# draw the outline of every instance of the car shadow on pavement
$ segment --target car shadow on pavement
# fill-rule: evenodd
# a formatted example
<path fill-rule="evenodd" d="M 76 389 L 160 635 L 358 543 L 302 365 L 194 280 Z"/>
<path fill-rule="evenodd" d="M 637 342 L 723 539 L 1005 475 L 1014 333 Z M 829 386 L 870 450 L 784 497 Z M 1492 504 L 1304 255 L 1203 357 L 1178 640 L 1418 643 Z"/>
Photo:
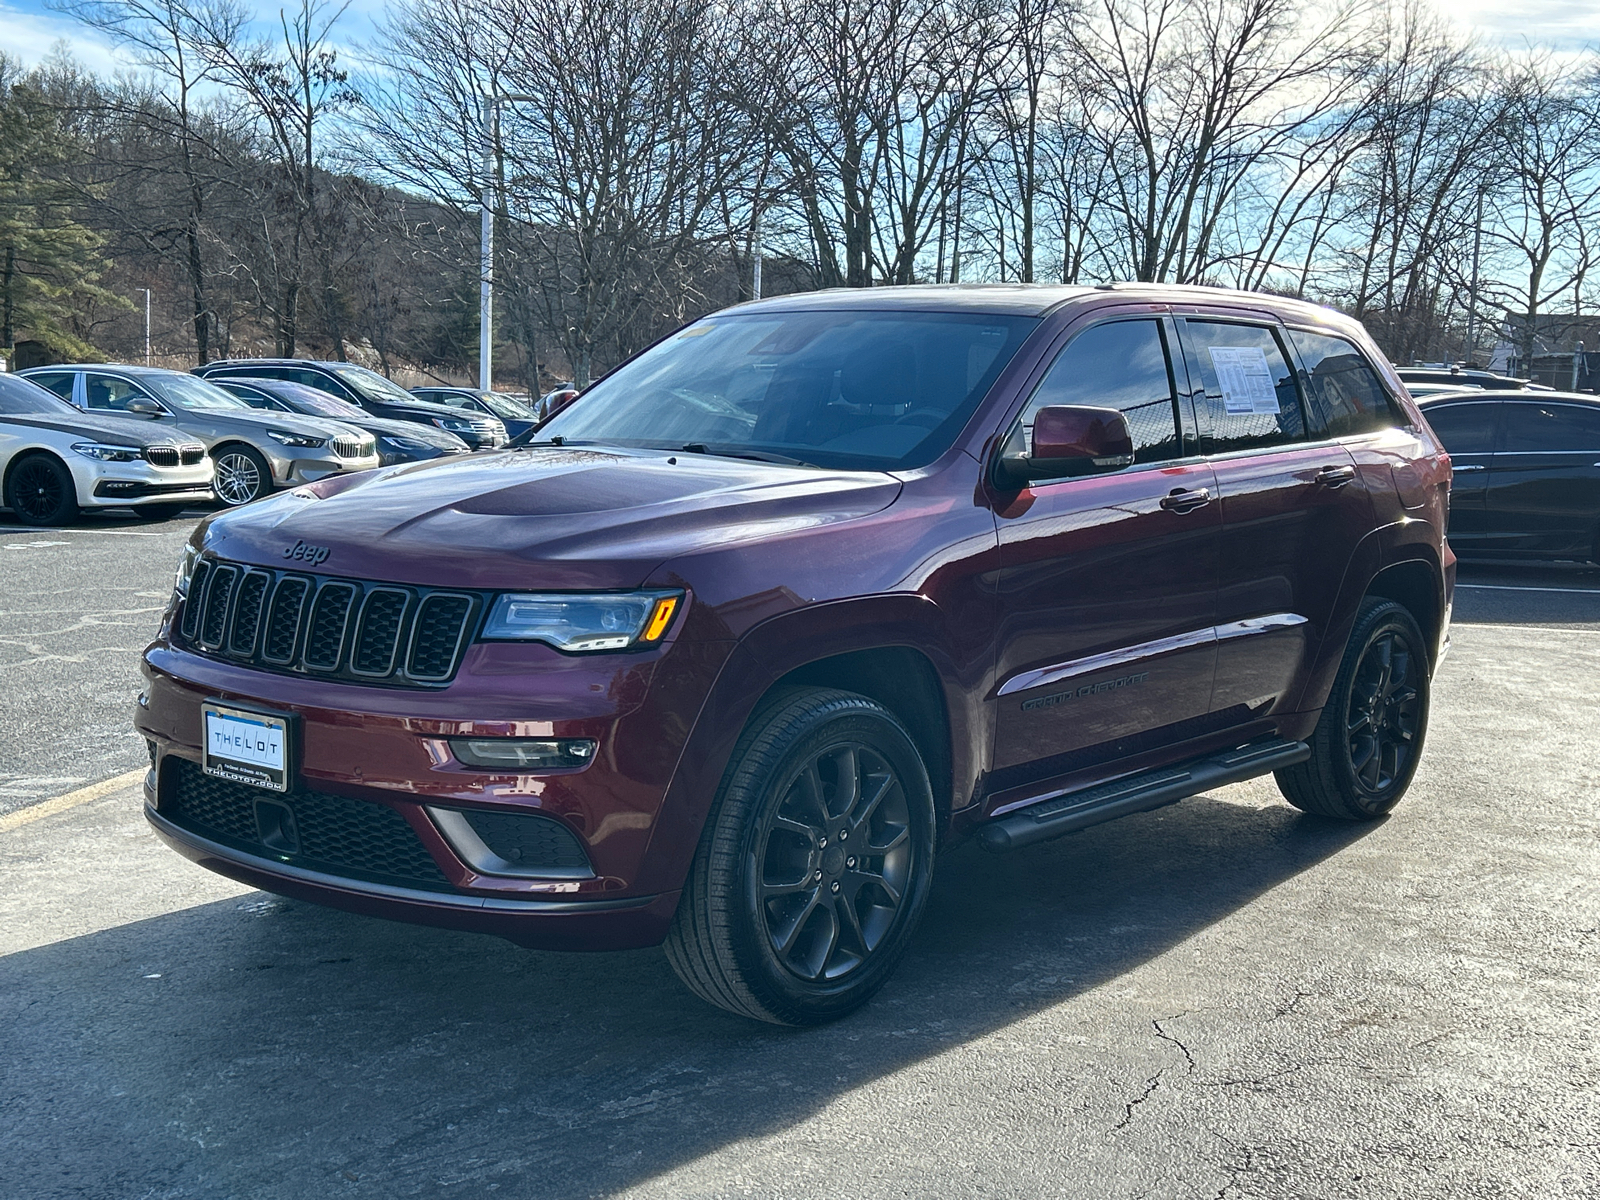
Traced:
<path fill-rule="evenodd" d="M 480 1195 L 491 1183 L 499 1194 L 533 1197 L 610 1194 L 744 1139 L 779 1133 L 858 1087 L 1103 985 L 1170 949 L 1379 827 L 1311 819 L 1292 810 L 1201 798 L 1001 858 L 962 846 L 942 858 L 931 908 L 899 973 L 867 1008 L 829 1028 L 797 1031 L 759 1025 L 705 1007 L 678 985 L 659 950 L 571 956 L 524 951 L 490 938 L 392 924 L 253 893 L 0 958 L 0 1010 L 8 1014 L 0 1070 L 0 1193 L 7 1196 Z"/>

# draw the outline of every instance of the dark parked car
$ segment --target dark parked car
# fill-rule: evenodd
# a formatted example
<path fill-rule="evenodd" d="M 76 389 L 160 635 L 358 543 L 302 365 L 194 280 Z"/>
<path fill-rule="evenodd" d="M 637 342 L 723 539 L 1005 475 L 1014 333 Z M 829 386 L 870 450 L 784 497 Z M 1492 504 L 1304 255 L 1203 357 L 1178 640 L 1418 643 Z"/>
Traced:
<path fill-rule="evenodd" d="M 695 993 L 736 1013 L 785 1024 L 828 1021 L 870 997 L 901 957 L 929 895 L 937 847 L 968 836 L 1000 852 L 1273 771 L 1289 802 L 1312 813 L 1365 821 L 1387 813 L 1404 795 L 1424 747 L 1431 676 L 1445 645 L 1455 560 L 1443 540 L 1450 461 L 1360 325 L 1326 309 L 1264 295 L 1150 285 L 1107 287 L 917 287 L 795 295 L 744 305 L 694 322 L 614 371 L 520 448 L 330 480 L 208 523 L 194 535 L 158 637 L 143 657 L 148 690 L 135 718 L 152 751 L 146 814 L 162 838 L 195 861 L 255 886 L 370 914 L 499 934 L 527 946 L 588 950 L 665 943 L 672 965 Z"/>
<path fill-rule="evenodd" d="M 425 386 L 411 389 L 412 394 L 421 400 L 467 411 L 496 417 L 502 421 L 509 437 L 514 438 L 539 424 L 539 417 L 530 405 L 507 394 L 462 387 Z"/>
<path fill-rule="evenodd" d="M 445 455 L 468 452 L 468 446 L 454 434 L 415 422 L 403 422 L 374 417 L 358 406 L 335 398 L 326 392 L 296 383 L 280 380 L 222 376 L 212 382 L 259 410 L 288 412 L 331 418 L 369 433 L 375 439 L 380 465 L 386 466 L 435 458 Z"/>
<path fill-rule="evenodd" d="M 1414 385 L 1425 385 L 1429 387 L 1445 387 L 1508 390 L 1528 389 L 1547 390 L 1527 379 L 1503 375 L 1483 369 L 1457 366 L 1442 367 L 1408 366 L 1396 368 L 1396 373 L 1409 389 Z"/>
<path fill-rule="evenodd" d="M 1600 562 L 1600 399 L 1592 395 L 1541 391 L 1481 391 L 1443 396 L 1423 402 L 1421 410 L 1451 455 L 1454 473 L 1450 505 L 1449 536 L 1451 544 L 1460 554 L 1533 559 L 1570 559 Z"/>
<path fill-rule="evenodd" d="M 379 373 L 351 363 L 289 360 L 248 359 L 242 360 L 219 360 L 194 369 L 195 373 L 214 382 L 226 377 L 278 379 L 303 384 L 360 407 L 375 417 L 417 423 L 441 429 L 460 438 L 472 449 L 502 447 L 508 439 L 504 425 L 494 416 L 462 412 L 448 406 L 425 403 Z"/>

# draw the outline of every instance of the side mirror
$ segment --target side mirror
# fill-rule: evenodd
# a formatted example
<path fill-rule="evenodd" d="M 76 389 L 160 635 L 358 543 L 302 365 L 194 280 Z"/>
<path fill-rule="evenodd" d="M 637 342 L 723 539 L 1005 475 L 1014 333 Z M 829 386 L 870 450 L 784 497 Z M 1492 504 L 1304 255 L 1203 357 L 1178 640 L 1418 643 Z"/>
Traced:
<path fill-rule="evenodd" d="M 125 411 L 135 414 L 159 417 L 163 414 L 164 410 L 159 404 L 152 400 L 140 397 L 136 397 L 128 400 L 125 406 Z"/>
<path fill-rule="evenodd" d="M 1035 480 L 1062 478 L 1129 466 L 1134 462 L 1134 449 L 1124 413 L 1114 409 L 1085 406 L 1047 406 L 1037 411 L 1034 418 L 1031 447 L 1028 454 L 1006 454 L 997 461 L 997 477 L 1003 487 L 1020 488 Z"/>

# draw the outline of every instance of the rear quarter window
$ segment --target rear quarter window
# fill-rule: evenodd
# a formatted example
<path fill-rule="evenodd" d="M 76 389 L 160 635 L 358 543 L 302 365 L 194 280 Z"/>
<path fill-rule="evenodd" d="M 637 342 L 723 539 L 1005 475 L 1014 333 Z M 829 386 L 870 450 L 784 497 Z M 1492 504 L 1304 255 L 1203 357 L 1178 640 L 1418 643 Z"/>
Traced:
<path fill-rule="evenodd" d="M 1304 368 L 1309 421 L 1312 429 L 1328 437 L 1347 437 L 1392 427 L 1401 423 L 1376 371 L 1353 343 L 1336 336 L 1290 329 L 1289 336 L 1299 354 Z"/>

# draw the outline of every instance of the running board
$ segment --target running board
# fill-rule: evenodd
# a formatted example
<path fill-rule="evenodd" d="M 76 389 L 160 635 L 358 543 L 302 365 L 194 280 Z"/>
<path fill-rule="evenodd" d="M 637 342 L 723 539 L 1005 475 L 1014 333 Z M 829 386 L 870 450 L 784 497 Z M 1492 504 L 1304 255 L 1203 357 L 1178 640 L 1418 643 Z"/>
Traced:
<path fill-rule="evenodd" d="M 1304 741 L 1273 740 L 1201 758 L 1180 767 L 1146 772 L 1079 791 L 1046 795 L 1026 807 L 982 825 L 975 836 L 989 851 L 1006 851 L 1072 833 L 1125 816 L 1169 805 L 1189 796 L 1262 775 L 1307 760 L 1312 752 Z"/>

